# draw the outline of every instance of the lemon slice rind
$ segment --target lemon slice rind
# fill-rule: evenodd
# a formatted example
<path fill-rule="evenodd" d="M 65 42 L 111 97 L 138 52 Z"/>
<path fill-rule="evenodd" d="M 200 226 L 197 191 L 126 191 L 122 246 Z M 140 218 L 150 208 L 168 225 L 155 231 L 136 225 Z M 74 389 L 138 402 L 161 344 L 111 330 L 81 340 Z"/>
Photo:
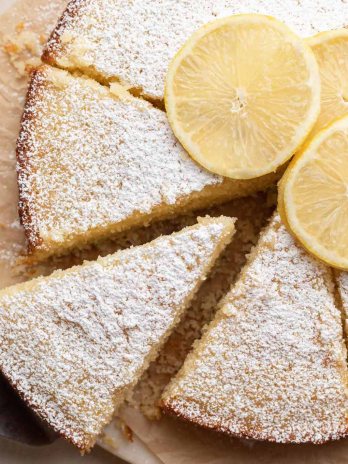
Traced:
<path fill-rule="evenodd" d="M 303 143 L 316 122 L 320 109 L 320 80 L 318 66 L 310 46 L 303 40 L 297 36 L 285 25 L 272 17 L 258 14 L 242 14 L 219 19 L 207 24 L 194 33 L 177 53 L 171 63 L 167 74 L 165 90 L 165 105 L 169 121 L 174 133 L 192 158 L 202 166 L 211 172 L 235 179 L 247 179 L 259 177 L 275 171 L 290 159 L 296 151 Z M 286 144 L 273 160 L 261 168 L 254 169 L 250 167 L 235 169 L 229 169 L 210 162 L 202 155 L 199 149 L 191 139 L 190 135 L 180 126 L 176 112 L 175 96 L 173 89 L 176 72 L 184 58 L 188 57 L 200 39 L 208 33 L 217 29 L 222 26 L 249 22 L 263 23 L 280 31 L 286 36 L 288 42 L 292 44 L 298 53 L 302 55 L 307 66 L 309 76 L 307 83 L 311 93 L 311 103 L 306 117 L 299 125 L 291 142 Z"/>
<path fill-rule="evenodd" d="M 322 245 L 314 236 L 306 231 L 303 224 L 299 219 L 296 213 L 296 207 L 293 196 L 293 185 L 299 173 L 316 155 L 319 147 L 334 134 L 341 131 L 346 131 L 348 140 L 348 116 L 344 116 L 336 119 L 329 125 L 317 133 L 292 160 L 279 184 L 278 205 L 278 210 L 285 225 L 292 234 L 296 237 L 306 250 L 316 257 L 330 266 L 342 270 L 348 271 L 348 257 L 344 257 L 340 255 L 334 250 Z M 347 228 L 341 232 L 346 235 Z M 320 192 L 318 192 L 318 201 L 320 201 Z M 340 154 L 332 153 L 332 157 Z"/>
<path fill-rule="evenodd" d="M 307 43 L 313 51 L 316 57 L 319 67 L 322 83 L 322 96 L 321 109 L 318 119 L 309 137 L 313 137 L 315 133 L 331 124 L 333 120 L 348 115 L 348 107 L 347 100 L 343 100 L 344 86 L 347 90 L 346 79 L 346 69 L 334 61 L 336 57 L 332 49 L 328 49 L 324 57 L 318 54 L 319 49 L 323 53 L 325 46 L 329 48 L 331 46 L 337 45 L 344 40 L 348 51 L 348 29 L 342 28 L 334 30 L 321 32 L 311 37 L 305 39 Z M 342 60 L 343 56 L 337 56 L 338 61 Z M 335 69 L 332 68 L 336 65 Z M 348 95 L 345 95 L 346 99 Z"/>
<path fill-rule="evenodd" d="M 312 36 L 305 39 L 307 43 L 310 47 L 313 47 L 324 43 L 330 40 L 343 37 L 347 37 L 348 39 L 348 29 L 344 28 L 341 28 L 337 29 L 320 32 Z"/>

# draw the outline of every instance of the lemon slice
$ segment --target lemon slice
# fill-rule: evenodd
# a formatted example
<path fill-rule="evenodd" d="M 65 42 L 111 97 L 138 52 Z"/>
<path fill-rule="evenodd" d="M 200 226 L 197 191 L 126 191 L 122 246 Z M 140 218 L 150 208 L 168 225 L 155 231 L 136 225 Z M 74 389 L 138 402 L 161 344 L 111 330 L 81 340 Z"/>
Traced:
<path fill-rule="evenodd" d="M 192 157 L 201 165 L 212 172 L 236 179 L 255 178 L 274 171 L 288 160 L 302 143 L 316 121 L 320 106 L 320 82 L 318 66 L 310 47 L 281 23 L 268 16 L 249 14 L 223 18 L 208 24 L 193 34 L 171 62 L 166 80 L 165 103 L 169 121 L 177 137 Z"/>
<path fill-rule="evenodd" d="M 329 31 L 318 34 L 308 39 L 307 42 L 311 47 L 314 53 L 318 63 L 321 80 L 321 108 L 319 116 L 311 135 L 319 131 L 335 119 L 348 115 L 348 29 L 338 29 L 340 30 Z"/>
<path fill-rule="evenodd" d="M 337 120 L 315 136 L 302 151 L 298 153 L 290 164 L 280 183 L 279 194 L 279 211 L 287 226 L 309 252 L 333 267 L 348 270 L 348 116 Z"/>

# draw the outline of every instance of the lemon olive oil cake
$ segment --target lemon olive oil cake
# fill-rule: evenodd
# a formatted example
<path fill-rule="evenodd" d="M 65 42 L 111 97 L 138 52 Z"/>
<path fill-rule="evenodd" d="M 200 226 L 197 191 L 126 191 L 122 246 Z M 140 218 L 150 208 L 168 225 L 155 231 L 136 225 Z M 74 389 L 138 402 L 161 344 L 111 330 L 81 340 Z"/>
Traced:
<path fill-rule="evenodd" d="M 297 245 L 281 222 L 279 216 L 275 215 L 263 233 L 236 285 L 226 297 L 216 317 L 186 360 L 184 366 L 165 391 L 162 400 L 164 410 L 196 424 L 235 436 L 279 442 L 309 442 L 320 443 L 345 436 L 348 430 L 347 415 L 348 409 L 346 351 L 343 338 L 340 311 L 335 305 L 334 285 L 330 269 L 313 258 Z"/>
<path fill-rule="evenodd" d="M 164 95 L 164 81 L 170 61 L 191 34 L 205 24 L 221 16 L 243 13 L 260 13 L 274 16 L 287 23 L 294 31 L 303 35 L 310 35 L 316 32 L 342 26 L 342 17 L 348 16 L 348 5 L 340 0 L 317 0 L 311 5 L 308 1 L 288 0 L 280 2 L 265 0 L 133 0 L 71 0 L 51 36 L 43 56 L 44 60 L 50 64 L 72 70 L 78 69 L 103 82 L 119 81 L 137 93 L 141 93 L 151 99 L 162 100 Z M 341 13 L 336 15 L 332 14 L 333 10 Z"/>
<path fill-rule="evenodd" d="M 44 65 L 33 74 L 26 102 L 17 148 L 20 217 L 25 230 L 32 259 L 39 260 L 54 254 L 62 254 L 73 247 L 82 247 L 92 242 L 137 225 L 143 225 L 156 218 L 161 218 L 198 208 L 263 189 L 275 180 L 275 173 L 250 181 L 232 181 L 205 171 L 192 161 L 175 138 L 163 112 L 142 100 L 131 96 L 124 90 L 112 93 L 109 89 L 88 78 L 71 76 L 68 72 Z"/>
<path fill-rule="evenodd" d="M 2 342 L 0 349 L 0 369 L 30 407 L 56 431 L 75 445 L 83 452 L 91 448 L 105 425 L 111 420 L 114 410 L 123 400 L 126 394 L 156 355 L 159 348 L 174 327 L 218 256 L 231 239 L 234 232 L 234 219 L 223 217 L 213 219 L 207 217 L 175 234 L 161 237 L 145 245 L 128 249 L 65 271 L 56 271 L 52 275 L 7 288 L 0 292 L 0 334 Z"/>

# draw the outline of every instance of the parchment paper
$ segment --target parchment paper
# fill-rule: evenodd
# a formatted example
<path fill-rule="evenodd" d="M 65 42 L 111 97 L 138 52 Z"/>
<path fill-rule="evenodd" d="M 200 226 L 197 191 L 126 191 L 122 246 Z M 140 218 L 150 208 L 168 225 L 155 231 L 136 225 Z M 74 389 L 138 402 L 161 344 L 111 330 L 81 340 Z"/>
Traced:
<path fill-rule="evenodd" d="M 38 62 L 32 57 L 38 55 L 42 44 L 65 5 L 66 0 L 19 0 L 0 20 L 0 39 L 2 48 L 0 52 L 0 103 L 1 113 L 0 136 L 0 288 L 30 278 L 35 275 L 48 272 L 57 267 L 66 267 L 86 257 L 93 258 L 101 251 L 92 249 L 84 256 L 69 258 L 38 268 L 31 269 L 18 264 L 18 258 L 24 250 L 24 236 L 17 217 L 17 190 L 15 170 L 15 146 L 27 83 L 26 69 Z M 171 418 L 163 418 L 158 421 L 150 421 L 141 413 L 133 407 L 127 406 L 120 411 L 121 423 L 118 418 L 106 429 L 101 445 L 116 455 L 120 455 L 135 464 L 220 464 L 236 463 L 241 464 L 341 464 L 348 463 L 348 439 L 320 446 L 310 445 L 279 445 L 230 439 L 183 423 Z M 140 235 L 136 232 L 120 239 L 119 243 L 106 244 L 103 254 L 128 245 L 141 243 L 152 238 L 160 233 L 169 233 L 177 228 L 180 224 L 164 223 L 158 227 L 144 231 Z M 47 463 L 52 461 L 45 459 Z"/>

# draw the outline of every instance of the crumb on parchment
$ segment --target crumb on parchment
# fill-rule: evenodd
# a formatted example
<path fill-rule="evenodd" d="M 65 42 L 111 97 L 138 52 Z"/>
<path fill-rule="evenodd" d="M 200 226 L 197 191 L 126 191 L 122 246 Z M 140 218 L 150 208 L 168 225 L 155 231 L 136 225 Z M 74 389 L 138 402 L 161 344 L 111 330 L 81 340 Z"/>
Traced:
<path fill-rule="evenodd" d="M 8 56 L 11 63 L 21 77 L 27 76 L 35 68 L 41 64 L 41 54 L 43 45 L 46 41 L 46 37 L 42 34 L 40 34 L 29 29 L 27 25 L 21 20 L 15 27 L 13 34 L 7 34 L 0 38 L 0 45 L 3 50 Z"/>

